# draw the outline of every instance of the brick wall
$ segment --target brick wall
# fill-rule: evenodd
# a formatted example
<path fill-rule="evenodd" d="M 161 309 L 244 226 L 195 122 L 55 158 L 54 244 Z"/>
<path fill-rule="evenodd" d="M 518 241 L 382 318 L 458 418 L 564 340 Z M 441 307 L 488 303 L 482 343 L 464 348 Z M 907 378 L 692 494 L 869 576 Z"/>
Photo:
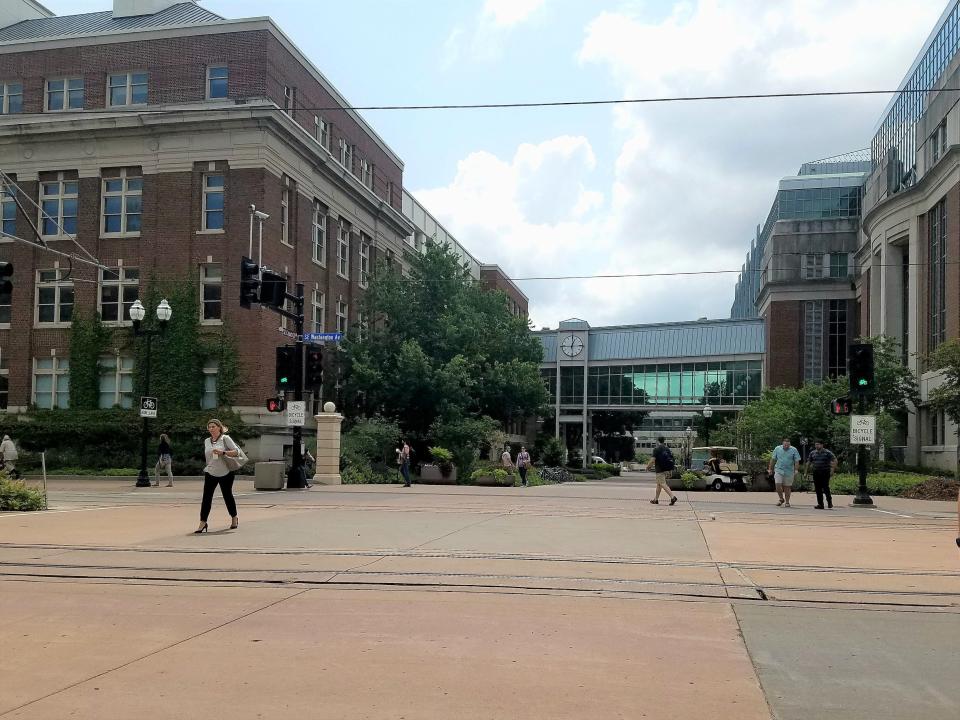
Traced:
<path fill-rule="evenodd" d="M 528 299 L 516 291 L 514 287 L 503 274 L 499 269 L 482 267 L 480 271 L 480 278 L 482 283 L 489 288 L 502 291 L 508 296 L 509 300 L 517 306 L 520 316 L 524 317 L 528 317 Z"/>
<path fill-rule="evenodd" d="M 764 371 L 767 387 L 800 387 L 803 382 L 803 320 L 802 305 L 800 301 L 773 302 L 763 316 L 766 324 Z"/>

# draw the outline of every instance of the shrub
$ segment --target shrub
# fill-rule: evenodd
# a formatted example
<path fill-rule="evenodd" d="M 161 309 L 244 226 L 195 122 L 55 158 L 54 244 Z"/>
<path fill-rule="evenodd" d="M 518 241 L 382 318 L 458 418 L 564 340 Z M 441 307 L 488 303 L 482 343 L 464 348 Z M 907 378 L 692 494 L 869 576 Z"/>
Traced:
<path fill-rule="evenodd" d="M 952 478 L 954 474 L 953 470 L 948 470 L 923 466 L 914 466 L 887 460 L 875 462 L 874 467 L 879 470 L 885 470 L 895 472 L 913 473 L 928 476 L 938 476 Z"/>
<path fill-rule="evenodd" d="M 646 465 L 650 461 L 651 457 L 647 454 L 643 453 L 636 454 L 635 463 Z"/>
<path fill-rule="evenodd" d="M 928 475 L 909 473 L 895 473 L 885 472 L 869 474 L 867 478 L 867 486 L 870 494 L 880 496 L 898 496 L 917 485 L 929 479 Z M 858 475 L 851 473 L 836 474 L 831 481 L 831 492 L 837 494 L 852 495 L 856 493 L 859 483 Z"/>
<path fill-rule="evenodd" d="M 682 485 L 684 490 L 693 490 L 699 477 L 695 472 L 690 471 L 682 472 L 681 479 Z"/>
<path fill-rule="evenodd" d="M 343 433 L 341 449 L 341 453 L 348 463 L 359 464 L 377 462 L 388 463 L 395 460 L 395 446 L 399 439 L 401 434 L 399 426 L 394 423 L 378 418 L 358 420 L 350 429 Z"/>
<path fill-rule="evenodd" d="M 544 465 L 554 467 L 562 465 L 564 456 L 564 448 L 562 443 L 558 438 L 552 437 L 546 440 L 543 446 L 542 457 Z"/>
<path fill-rule="evenodd" d="M 27 487 L 23 481 L 16 481 L 11 479 L 4 473 L 0 472 L 0 511 L 36 511 L 46 509 L 46 496 L 42 490 Z"/>
<path fill-rule="evenodd" d="M 431 456 L 435 462 L 441 473 L 445 477 L 449 476 L 453 468 L 453 453 L 445 448 L 441 447 L 430 447 L 429 450 Z"/>
<path fill-rule="evenodd" d="M 343 484 L 388 484 L 398 482 L 395 471 L 391 471 L 384 464 L 377 467 L 372 466 L 368 464 L 362 463 L 360 464 L 350 465 L 341 471 L 341 480 Z"/>
<path fill-rule="evenodd" d="M 595 470 L 600 471 L 605 474 L 606 477 L 613 476 L 620 476 L 620 467 L 612 464 L 597 463 L 590 466 Z"/>

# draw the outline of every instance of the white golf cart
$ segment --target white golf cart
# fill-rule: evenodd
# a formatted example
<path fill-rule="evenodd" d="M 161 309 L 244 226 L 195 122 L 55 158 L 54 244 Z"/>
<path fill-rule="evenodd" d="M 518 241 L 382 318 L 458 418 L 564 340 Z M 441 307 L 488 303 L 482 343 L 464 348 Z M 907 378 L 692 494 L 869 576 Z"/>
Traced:
<path fill-rule="evenodd" d="M 703 471 L 707 487 L 718 491 L 729 490 L 746 491 L 748 487 L 747 472 L 739 470 L 736 461 L 739 450 L 735 447 L 712 446 L 692 448 L 691 469 Z"/>

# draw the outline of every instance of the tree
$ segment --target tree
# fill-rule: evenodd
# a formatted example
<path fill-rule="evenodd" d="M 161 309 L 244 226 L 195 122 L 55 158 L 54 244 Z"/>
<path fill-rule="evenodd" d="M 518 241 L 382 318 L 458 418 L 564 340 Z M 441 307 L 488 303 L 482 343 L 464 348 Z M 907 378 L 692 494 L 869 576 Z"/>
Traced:
<path fill-rule="evenodd" d="M 908 413 L 913 412 L 920 401 L 920 396 L 917 378 L 903 361 L 900 341 L 888 336 L 876 336 L 859 338 L 858 342 L 872 344 L 874 349 L 874 365 L 875 387 L 872 400 L 878 411 L 888 411 L 904 416 Z"/>
<path fill-rule="evenodd" d="M 937 412 L 944 412 L 957 427 L 957 456 L 955 460 L 955 477 L 960 478 L 960 339 L 954 339 L 940 345 L 928 358 L 930 370 L 940 370 L 943 375 L 943 383 L 929 392 L 929 408 Z"/>
<path fill-rule="evenodd" d="M 537 413 L 547 401 L 547 392 L 539 372 L 543 348 L 529 332 L 526 320 L 510 314 L 504 294 L 482 288 L 448 246 L 430 244 L 423 255 L 409 255 L 410 268 L 407 274 L 384 265 L 379 266 L 361 305 L 369 323 L 361 335 L 353 331 L 343 344 L 344 407 L 351 417 L 379 415 L 396 421 L 406 433 L 423 441 L 430 437 L 452 449 L 459 461 L 473 454 L 492 429 L 490 421 L 502 424 Z M 475 432 L 477 443 L 467 440 Z M 452 442 L 467 443 L 459 449 Z"/>

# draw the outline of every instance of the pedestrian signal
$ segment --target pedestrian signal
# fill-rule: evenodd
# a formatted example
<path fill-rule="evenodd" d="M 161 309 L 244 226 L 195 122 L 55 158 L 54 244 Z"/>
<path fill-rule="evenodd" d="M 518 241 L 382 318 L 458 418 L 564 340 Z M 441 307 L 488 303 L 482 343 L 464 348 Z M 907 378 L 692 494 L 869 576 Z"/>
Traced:
<path fill-rule="evenodd" d="M 832 406 L 831 410 L 833 415 L 847 415 L 851 414 L 852 406 L 850 398 L 840 398 L 832 400 Z"/>
<path fill-rule="evenodd" d="M 266 402 L 266 409 L 272 413 L 279 413 L 284 411 L 285 405 L 284 399 L 281 397 L 276 397 L 272 398 L 268 398 Z"/>

